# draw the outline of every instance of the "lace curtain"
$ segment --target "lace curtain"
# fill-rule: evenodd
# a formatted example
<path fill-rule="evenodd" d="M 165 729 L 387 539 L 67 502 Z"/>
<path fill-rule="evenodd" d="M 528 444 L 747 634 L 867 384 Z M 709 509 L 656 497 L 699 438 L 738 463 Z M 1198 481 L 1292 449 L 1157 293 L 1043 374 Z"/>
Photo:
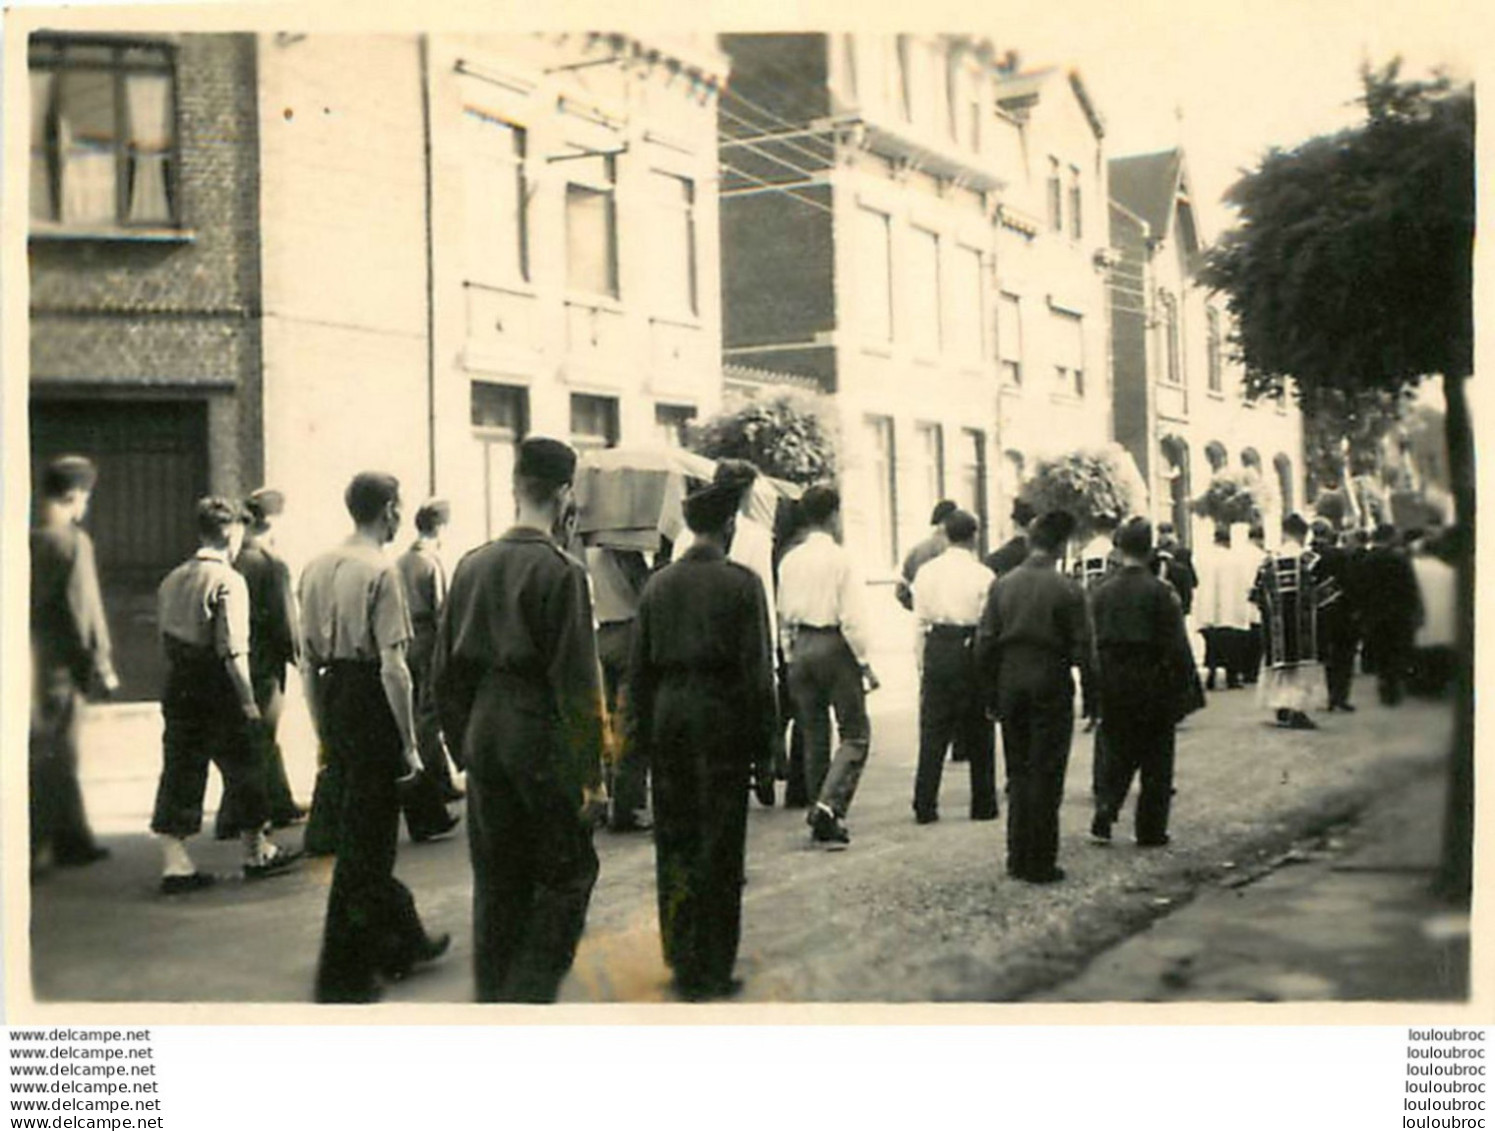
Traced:
<path fill-rule="evenodd" d="M 166 75 L 132 74 L 127 77 L 125 85 L 132 143 L 132 174 L 129 189 L 129 220 L 138 223 L 170 221 L 171 216 L 167 184 L 173 125 L 170 78 Z"/>

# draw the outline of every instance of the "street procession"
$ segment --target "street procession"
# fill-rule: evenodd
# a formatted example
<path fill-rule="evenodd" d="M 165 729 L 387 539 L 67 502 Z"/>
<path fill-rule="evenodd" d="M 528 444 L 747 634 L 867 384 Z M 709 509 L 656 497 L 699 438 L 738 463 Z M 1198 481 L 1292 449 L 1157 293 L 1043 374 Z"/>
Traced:
<path fill-rule="evenodd" d="M 1218 219 L 1184 147 L 1112 153 L 1105 115 L 1080 73 L 960 35 L 183 35 L 175 40 L 37 32 L 30 45 L 33 109 L 29 828 L 31 978 L 38 1000 L 549 1003 L 1031 1000 L 1042 994 L 1156 1000 L 1398 995 L 1396 986 L 1270 964 L 1209 975 L 1210 953 L 1091 990 L 1078 980 L 1094 960 L 1219 884 L 1266 892 L 1284 863 L 1348 860 L 1389 826 L 1417 828 L 1418 913 L 1467 924 L 1472 826 L 1472 433 L 1463 389 L 1469 357 L 1418 354 L 1388 325 L 1343 369 L 1364 321 L 1303 334 L 1261 319 L 1325 317 L 1251 242 L 1293 222 L 1275 162 L 1323 160 L 1317 136 L 1242 173 Z M 1461 122 L 1467 90 L 1446 78 L 1413 84 L 1391 66 L 1364 71 L 1366 118 L 1335 138 L 1413 146 L 1421 122 Z M 1433 996 L 1458 996 L 1467 928 L 1425 934 Z M 425 133 L 393 80 L 420 75 Z M 108 269 L 73 236 L 121 239 Z"/>

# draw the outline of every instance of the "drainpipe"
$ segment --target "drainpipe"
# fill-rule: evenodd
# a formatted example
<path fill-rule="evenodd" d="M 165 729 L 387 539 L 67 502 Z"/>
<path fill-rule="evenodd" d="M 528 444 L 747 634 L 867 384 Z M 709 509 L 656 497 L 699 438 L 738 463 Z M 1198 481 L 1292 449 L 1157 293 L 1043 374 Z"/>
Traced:
<path fill-rule="evenodd" d="M 426 392 L 427 398 L 428 496 L 434 496 L 437 490 L 436 445 L 435 277 L 434 272 L 432 128 L 430 88 L 429 35 L 424 32 L 418 36 L 423 140 L 426 295 Z"/>

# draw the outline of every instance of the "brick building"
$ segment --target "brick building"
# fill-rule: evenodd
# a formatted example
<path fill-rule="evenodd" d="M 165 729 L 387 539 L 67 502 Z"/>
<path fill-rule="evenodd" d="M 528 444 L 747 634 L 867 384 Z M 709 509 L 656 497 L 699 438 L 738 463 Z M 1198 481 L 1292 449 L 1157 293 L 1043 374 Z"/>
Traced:
<path fill-rule="evenodd" d="M 102 472 L 90 518 L 126 696 L 153 695 L 159 678 L 153 595 L 162 574 L 196 546 L 191 501 L 208 490 L 234 494 L 258 484 L 262 470 L 258 162 L 254 40 L 241 34 L 155 37 L 35 34 L 30 43 L 31 145 L 30 182 L 30 355 L 32 466 L 64 451 L 82 451 L 96 458 Z"/>
<path fill-rule="evenodd" d="M 1305 506 L 1302 416 L 1289 399 L 1253 402 L 1243 396 L 1243 371 L 1231 353 L 1224 305 L 1197 284 L 1195 275 L 1207 241 L 1200 225 L 1183 151 L 1171 150 L 1110 160 L 1111 238 L 1119 257 L 1111 288 L 1115 438 L 1130 451 L 1149 486 L 1155 520 L 1171 519 L 1184 539 L 1207 546 L 1212 532 L 1207 522 L 1191 514 L 1190 501 L 1203 493 L 1216 470 L 1255 468 L 1268 490 L 1265 520 L 1269 543 L 1275 541 L 1281 516 Z"/>
<path fill-rule="evenodd" d="M 901 557 L 925 531 L 933 502 L 953 496 L 985 520 L 989 517 L 997 406 L 993 334 L 994 215 L 1003 181 L 990 114 L 996 77 L 989 45 L 961 37 L 798 34 L 723 36 L 722 45 L 731 60 L 731 75 L 721 103 L 723 265 L 726 357 L 733 364 L 815 378 L 838 412 L 847 536 L 873 582 L 892 580 Z"/>

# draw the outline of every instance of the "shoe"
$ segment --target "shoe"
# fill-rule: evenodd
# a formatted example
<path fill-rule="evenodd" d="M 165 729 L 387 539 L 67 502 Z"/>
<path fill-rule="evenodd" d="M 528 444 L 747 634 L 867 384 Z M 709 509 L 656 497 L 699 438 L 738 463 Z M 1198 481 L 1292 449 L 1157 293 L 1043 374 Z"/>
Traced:
<path fill-rule="evenodd" d="M 1356 707 L 1352 703 L 1344 702 L 1338 705 L 1340 710 L 1349 713 L 1353 713 L 1356 711 Z"/>
<path fill-rule="evenodd" d="M 1306 714 L 1300 711 L 1292 711 L 1287 725 L 1290 729 L 1309 730 L 1318 729 L 1318 725 L 1311 720 Z"/>
<path fill-rule="evenodd" d="M 998 819 L 1000 813 L 998 809 L 990 809 L 992 810 L 974 811 L 970 813 L 970 821 L 979 822 L 992 821 Z"/>
<path fill-rule="evenodd" d="M 1283 708 L 1276 711 L 1275 716 L 1277 725 L 1287 727 L 1291 725 L 1293 712 L 1287 709 Z"/>
<path fill-rule="evenodd" d="M 766 808 L 774 807 L 776 798 L 774 778 L 770 775 L 765 774 L 756 777 L 754 784 L 754 794 L 760 805 Z"/>
<path fill-rule="evenodd" d="M 934 823 L 939 820 L 939 815 L 937 810 L 921 810 L 915 807 L 914 811 L 916 823 L 920 825 L 924 825 Z"/>
<path fill-rule="evenodd" d="M 842 821 L 827 807 L 818 804 L 809 817 L 812 830 L 812 840 L 815 844 L 833 850 L 848 847 L 850 841 L 849 832 Z"/>
<path fill-rule="evenodd" d="M 180 895 L 202 890 L 212 886 L 216 883 L 216 877 L 212 874 L 196 871 L 191 874 L 163 876 L 158 887 L 162 895 Z"/>
<path fill-rule="evenodd" d="M 1056 883 L 1064 880 L 1067 874 L 1063 868 L 1055 867 L 1046 872 L 1017 877 L 1029 883 L 1039 885 Z"/>
<path fill-rule="evenodd" d="M 444 822 L 428 830 L 422 830 L 419 834 L 411 833 L 411 840 L 415 843 L 427 843 L 447 835 L 455 829 L 462 819 L 458 816 L 449 814 Z"/>
<path fill-rule="evenodd" d="M 1212 692 L 1216 690 L 1216 676 L 1214 670 L 1211 670 L 1206 678 L 1204 686 L 1206 691 Z"/>
<path fill-rule="evenodd" d="M 85 866 L 108 859 L 111 855 L 111 850 L 98 844 L 86 848 L 54 853 L 53 858 L 53 865 L 60 867 L 80 867 Z"/>
<path fill-rule="evenodd" d="M 381 973 L 390 980 L 399 981 L 409 976 L 415 966 L 432 963 L 443 957 L 450 949 L 452 938 L 450 933 L 444 932 L 436 937 L 427 937 L 409 954 L 381 969 Z"/>
<path fill-rule="evenodd" d="M 246 880 L 255 880 L 268 878 L 285 873 L 295 867 L 304 855 L 300 849 L 294 850 L 278 849 L 275 854 L 259 862 L 246 863 L 243 867 L 243 875 Z"/>
<path fill-rule="evenodd" d="M 1093 819 L 1090 829 L 1090 838 L 1093 843 L 1100 844 L 1109 844 L 1112 840 L 1112 819 L 1102 814 L 1097 814 Z"/>
<path fill-rule="evenodd" d="M 711 981 L 698 984 L 682 981 L 677 976 L 673 981 L 673 986 L 676 993 L 683 1001 L 694 1003 L 726 999 L 738 996 L 744 988 L 743 980 L 739 978 L 729 978 L 724 981 Z"/>
<path fill-rule="evenodd" d="M 1145 840 L 1138 838 L 1135 842 L 1138 848 L 1158 848 L 1168 846 L 1171 842 L 1171 837 L 1165 834 L 1160 837 Z"/>

